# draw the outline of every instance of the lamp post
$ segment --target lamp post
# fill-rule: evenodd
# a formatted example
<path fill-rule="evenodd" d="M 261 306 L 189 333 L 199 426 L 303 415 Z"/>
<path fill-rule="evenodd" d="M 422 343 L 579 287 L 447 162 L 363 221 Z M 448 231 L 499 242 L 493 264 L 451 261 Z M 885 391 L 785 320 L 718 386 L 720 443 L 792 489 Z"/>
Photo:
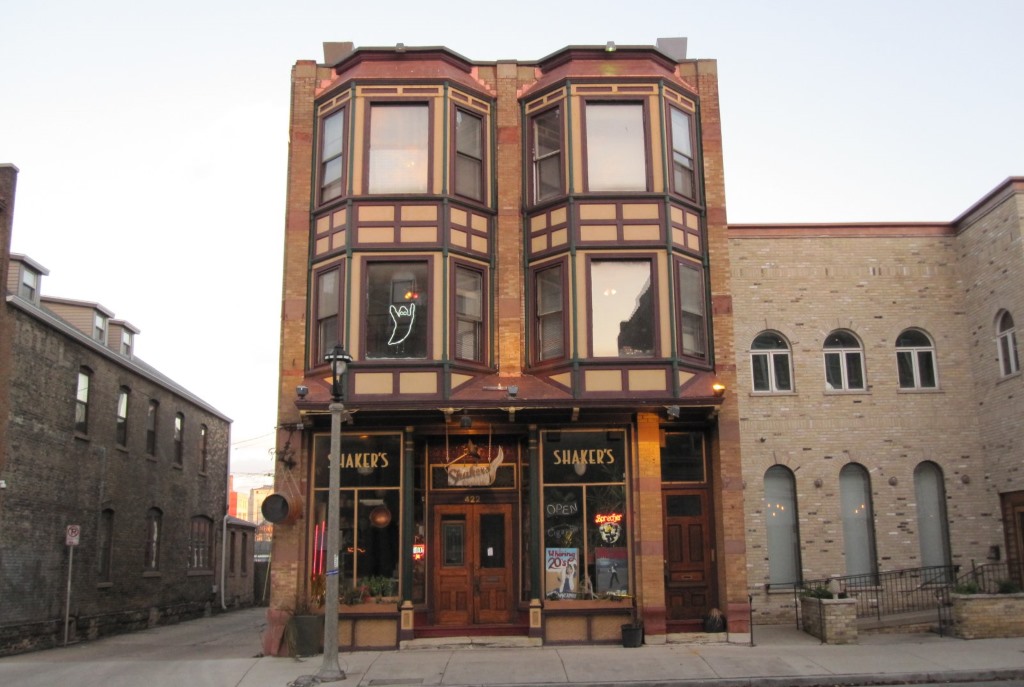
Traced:
<path fill-rule="evenodd" d="M 339 342 L 325 356 L 325 360 L 330 364 L 332 373 L 332 401 L 329 407 L 331 415 L 331 432 L 329 462 L 329 486 L 326 560 L 329 564 L 326 571 L 324 645 L 323 662 L 316 677 L 319 682 L 339 681 L 346 679 L 345 672 L 339 667 L 338 652 L 338 615 L 340 572 L 339 558 L 340 500 L 340 463 L 341 425 L 345 408 L 343 402 L 343 378 L 351 359 Z"/>

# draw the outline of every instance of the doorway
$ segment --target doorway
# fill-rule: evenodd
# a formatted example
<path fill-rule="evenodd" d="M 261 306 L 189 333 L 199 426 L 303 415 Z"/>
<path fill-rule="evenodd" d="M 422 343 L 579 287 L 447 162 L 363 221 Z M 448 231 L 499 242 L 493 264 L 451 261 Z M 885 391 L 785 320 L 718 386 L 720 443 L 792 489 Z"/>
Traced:
<path fill-rule="evenodd" d="M 503 624 L 512 622 L 513 605 L 512 504 L 461 503 L 435 506 L 433 539 L 437 552 L 433 583 L 435 621 L 436 625 L 466 625 Z"/>
<path fill-rule="evenodd" d="M 714 552 L 711 546 L 712 538 L 710 523 L 710 500 L 706 489 L 676 489 L 663 491 L 665 573 L 667 621 L 672 622 L 700 620 L 705 617 L 714 603 L 715 593 Z"/>

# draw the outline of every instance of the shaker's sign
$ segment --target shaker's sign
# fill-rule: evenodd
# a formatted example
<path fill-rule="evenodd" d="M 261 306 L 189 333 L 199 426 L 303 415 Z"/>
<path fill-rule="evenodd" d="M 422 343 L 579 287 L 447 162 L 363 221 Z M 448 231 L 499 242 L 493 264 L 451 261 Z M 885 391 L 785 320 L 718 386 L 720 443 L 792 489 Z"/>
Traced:
<path fill-rule="evenodd" d="M 616 463 L 616 458 L 611 448 L 601 448 L 597 449 L 571 450 L 553 450 L 554 465 L 569 465 L 586 464 L 590 465 L 611 464 Z"/>
<path fill-rule="evenodd" d="M 360 453 L 342 453 L 340 456 L 340 467 L 344 469 L 371 470 L 387 468 L 390 464 L 387 452 L 362 452 Z"/>

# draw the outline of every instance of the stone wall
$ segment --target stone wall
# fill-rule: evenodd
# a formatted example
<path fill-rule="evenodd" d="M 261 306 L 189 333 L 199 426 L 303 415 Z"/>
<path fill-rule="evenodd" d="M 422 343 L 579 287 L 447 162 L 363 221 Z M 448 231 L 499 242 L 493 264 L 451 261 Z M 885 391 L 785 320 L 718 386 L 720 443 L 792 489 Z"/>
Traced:
<path fill-rule="evenodd" d="M 858 632 L 856 610 L 856 601 L 852 599 L 822 599 L 804 597 L 800 599 L 802 630 L 829 644 L 855 644 L 858 640 Z"/>
<path fill-rule="evenodd" d="M 952 595 L 952 631 L 954 636 L 964 639 L 977 639 L 1015 637 L 1024 637 L 1024 592 L 1015 594 L 990 594 Z"/>

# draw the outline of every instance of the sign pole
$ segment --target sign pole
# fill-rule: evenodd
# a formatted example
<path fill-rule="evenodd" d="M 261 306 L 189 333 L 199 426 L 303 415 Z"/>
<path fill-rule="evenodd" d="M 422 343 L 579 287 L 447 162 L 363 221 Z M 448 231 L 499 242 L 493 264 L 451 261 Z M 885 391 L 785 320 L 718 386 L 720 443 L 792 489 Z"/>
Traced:
<path fill-rule="evenodd" d="M 69 635 L 69 631 L 68 627 L 69 623 L 70 604 L 72 580 L 73 555 L 75 547 L 69 545 L 69 560 L 67 584 L 65 609 L 64 618 L 64 646 L 68 646 Z"/>

